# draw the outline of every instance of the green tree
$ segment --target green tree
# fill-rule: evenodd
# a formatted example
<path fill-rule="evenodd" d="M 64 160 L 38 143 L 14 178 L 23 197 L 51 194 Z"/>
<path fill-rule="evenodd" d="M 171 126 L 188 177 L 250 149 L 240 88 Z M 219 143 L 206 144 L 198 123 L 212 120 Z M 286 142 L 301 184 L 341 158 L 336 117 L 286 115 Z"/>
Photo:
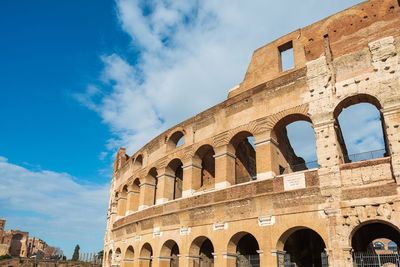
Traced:
<path fill-rule="evenodd" d="M 103 250 L 97 253 L 97 258 L 99 259 L 103 259 L 104 250 L 103 252 Z"/>
<path fill-rule="evenodd" d="M 79 259 L 79 250 L 80 248 L 78 244 L 75 246 L 74 252 L 72 257 L 72 261 L 78 261 Z"/>

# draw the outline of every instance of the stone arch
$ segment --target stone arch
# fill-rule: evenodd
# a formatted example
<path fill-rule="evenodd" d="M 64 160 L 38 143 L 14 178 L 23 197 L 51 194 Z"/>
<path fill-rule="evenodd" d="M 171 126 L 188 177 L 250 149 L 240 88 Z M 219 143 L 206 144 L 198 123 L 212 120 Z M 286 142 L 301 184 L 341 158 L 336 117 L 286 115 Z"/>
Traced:
<path fill-rule="evenodd" d="M 201 146 L 196 150 L 194 157 L 194 162 L 198 164 L 201 168 L 200 187 L 200 188 L 193 188 L 196 190 L 201 188 L 205 189 L 214 188 L 215 180 L 215 163 L 214 154 L 215 156 L 214 148 L 210 145 L 206 144 Z"/>
<path fill-rule="evenodd" d="M 121 255 L 121 250 L 118 246 L 117 249 L 115 251 L 114 260 L 114 264 L 112 265 L 117 265 L 119 266 L 121 261 L 122 253 Z"/>
<path fill-rule="evenodd" d="M 270 132 L 270 139 L 273 145 L 274 155 L 277 156 L 273 159 L 275 162 L 275 173 L 283 174 L 286 173 L 299 171 L 318 167 L 316 155 L 311 161 L 307 163 L 303 158 L 298 156 L 293 148 L 291 141 L 302 141 L 295 137 L 295 140 L 290 140 L 288 135 L 287 128 L 290 124 L 299 122 L 300 121 L 304 121 L 308 123 L 308 127 L 310 131 L 313 136 L 309 136 L 312 141 L 313 139 L 310 149 L 314 149 L 316 152 L 315 132 L 312 126 L 312 121 L 309 116 L 302 113 L 292 113 L 280 118 L 273 126 Z"/>
<path fill-rule="evenodd" d="M 232 146 L 232 149 L 235 156 L 235 184 L 238 184 L 256 179 L 257 172 L 256 169 L 256 150 L 254 144 L 254 136 L 251 132 L 247 131 L 240 131 L 233 136 L 230 140 L 229 145 Z"/>
<path fill-rule="evenodd" d="M 179 265 L 179 256 L 178 258 L 179 252 L 179 247 L 177 243 L 173 240 L 170 239 L 165 242 L 164 243 L 161 248 L 160 254 L 160 258 L 164 259 L 168 259 L 171 261 L 170 262 L 169 266 L 174 267 L 178 267 Z"/>
<path fill-rule="evenodd" d="M 250 266 L 250 259 L 252 264 L 260 265 L 260 260 L 258 252 L 260 248 L 259 249 L 259 244 L 255 236 L 250 233 L 242 231 L 235 234 L 231 237 L 228 243 L 227 250 L 228 253 L 237 254 L 237 262 L 239 262 L 241 266 Z"/>
<path fill-rule="evenodd" d="M 152 247 L 149 243 L 145 243 L 142 247 L 140 253 L 139 261 L 140 260 L 145 264 L 139 265 L 142 266 L 150 267 L 152 266 L 153 256 L 153 251 Z"/>
<path fill-rule="evenodd" d="M 339 101 L 335 107 L 333 111 L 333 117 L 335 121 L 335 128 L 337 140 L 339 144 L 341 150 L 344 163 L 348 163 L 354 161 L 359 161 L 361 160 L 354 156 L 353 158 L 349 157 L 348 149 L 343 134 L 339 120 L 339 116 L 343 110 L 352 106 L 360 104 L 370 104 L 376 108 L 379 113 L 381 124 L 382 135 L 384 146 L 384 152 L 380 153 L 383 155 L 373 155 L 373 158 L 377 158 L 382 156 L 386 156 L 389 154 L 389 150 L 385 124 L 382 112 L 381 111 L 382 107 L 381 103 L 378 98 L 372 95 L 368 94 L 356 94 L 344 98 Z"/>
<path fill-rule="evenodd" d="M 302 226 L 298 226 L 287 230 L 282 234 L 277 243 L 277 249 L 281 251 L 285 251 L 290 257 L 291 262 L 295 263 L 297 267 L 316 266 L 314 267 L 322 266 L 321 253 L 325 251 L 326 243 L 324 239 L 315 231 L 310 228 Z"/>
<path fill-rule="evenodd" d="M 173 158 L 167 165 L 166 171 L 168 175 L 170 175 L 174 180 L 172 196 L 171 200 L 172 199 L 177 199 L 182 197 L 183 174 L 183 170 L 182 168 L 183 164 L 180 158 Z"/>
<path fill-rule="evenodd" d="M 128 191 L 128 185 L 125 184 L 122 189 L 121 192 L 120 197 L 127 197 Z"/>
<path fill-rule="evenodd" d="M 134 254 L 134 250 L 133 246 L 130 245 L 130 247 L 129 245 L 125 252 L 124 259 L 131 260 L 133 260 L 135 255 Z"/>
<path fill-rule="evenodd" d="M 390 240 L 396 243 L 396 244 L 400 244 L 400 231 L 399 227 L 387 221 L 381 220 L 369 220 L 358 225 L 352 230 L 349 236 L 349 244 L 353 249 L 355 251 L 365 251 L 369 250 L 372 242 L 376 239 L 381 238 L 385 238 Z"/>
<path fill-rule="evenodd" d="M 168 136 L 166 137 L 167 151 L 169 151 L 184 144 L 184 141 L 185 132 L 184 130 L 180 128 L 181 129 L 177 129 Z M 181 145 L 180 143 L 182 142 L 181 140 L 183 137 L 183 142 Z"/>
<path fill-rule="evenodd" d="M 137 211 L 139 206 L 140 196 L 140 187 L 141 183 L 140 178 L 136 177 L 134 180 L 129 186 L 128 203 L 128 210 L 131 211 Z"/>
<path fill-rule="evenodd" d="M 157 180 L 158 174 L 157 169 L 156 167 L 152 167 L 148 172 L 144 180 L 146 181 L 144 182 L 150 184 L 148 185 L 154 189 L 150 190 L 149 189 L 149 193 L 153 195 L 153 201 L 152 205 L 156 204 L 156 200 L 157 190 L 158 178 Z"/>
<path fill-rule="evenodd" d="M 137 155 L 134 161 L 134 167 L 139 168 L 141 168 L 143 165 L 143 154 L 139 154 L 138 157 Z"/>
<path fill-rule="evenodd" d="M 198 257 L 197 260 L 206 264 L 213 264 L 214 260 L 213 254 L 214 252 L 214 248 L 213 244 L 210 239 L 204 236 L 199 236 L 193 240 L 190 246 L 189 251 L 190 256 L 193 256 Z"/>

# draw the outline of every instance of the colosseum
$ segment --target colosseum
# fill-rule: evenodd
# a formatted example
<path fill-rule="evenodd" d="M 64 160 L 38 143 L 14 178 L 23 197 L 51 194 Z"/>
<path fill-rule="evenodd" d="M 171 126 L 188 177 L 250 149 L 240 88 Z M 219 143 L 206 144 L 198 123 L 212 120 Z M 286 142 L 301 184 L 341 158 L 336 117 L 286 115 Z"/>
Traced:
<path fill-rule="evenodd" d="M 228 92 L 227 100 L 163 132 L 130 157 L 124 148 L 120 148 L 115 159 L 111 188 L 104 247 L 104 266 L 144 267 L 151 266 L 169 267 L 298 266 L 400 266 L 397 246 L 400 242 L 400 39 L 400 0 L 370 0 L 288 34 L 258 49 L 254 52 L 243 81 Z M 348 153 L 338 118 L 344 109 L 361 103 L 371 105 L 380 115 L 383 150 L 379 153 L 370 152 L 368 158 Z M 315 136 L 316 162 L 307 162 L 296 154 L 289 139 L 286 126 L 297 121 L 308 122 Z M 287 69 L 282 60 L 284 53 L 292 55 L 295 65 Z"/>

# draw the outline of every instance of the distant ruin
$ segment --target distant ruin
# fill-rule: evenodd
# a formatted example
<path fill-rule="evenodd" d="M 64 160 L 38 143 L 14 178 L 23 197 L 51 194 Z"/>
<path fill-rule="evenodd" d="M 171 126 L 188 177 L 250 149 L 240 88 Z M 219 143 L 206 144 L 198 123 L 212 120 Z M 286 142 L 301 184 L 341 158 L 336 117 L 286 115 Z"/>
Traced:
<path fill-rule="evenodd" d="M 19 257 L 30 257 L 34 256 L 41 259 L 44 258 L 50 259 L 55 253 L 55 248 L 49 245 L 44 241 L 38 238 L 33 237 L 29 237 L 29 233 L 18 230 L 12 230 L 4 231 L 5 227 L 6 219 L 0 219 L 0 255 L 7 255 Z"/>

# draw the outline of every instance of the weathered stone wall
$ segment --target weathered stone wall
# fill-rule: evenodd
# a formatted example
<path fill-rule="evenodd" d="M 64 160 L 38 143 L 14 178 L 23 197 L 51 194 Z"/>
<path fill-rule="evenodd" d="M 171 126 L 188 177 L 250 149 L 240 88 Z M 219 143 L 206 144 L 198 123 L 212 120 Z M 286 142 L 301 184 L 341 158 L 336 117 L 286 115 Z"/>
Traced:
<path fill-rule="evenodd" d="M 202 244 L 209 248 L 212 243 L 214 267 L 236 266 L 241 238 L 251 235 L 255 238 L 261 266 L 275 266 L 282 252 L 296 245 L 295 235 L 312 234 L 311 240 L 321 240 L 328 257 L 330 266 L 352 266 L 352 251 L 358 248 L 352 240 L 360 233 L 371 232 L 371 237 L 390 238 L 400 243 L 400 216 L 399 212 L 400 156 L 400 11 L 399 2 L 394 0 L 370 0 L 304 28 L 295 31 L 255 51 L 244 79 L 240 85 L 230 91 L 227 100 L 173 127 L 152 140 L 131 157 L 121 148 L 116 157 L 110 191 L 110 199 L 104 249 L 106 266 L 121 265 L 127 267 L 148 266 L 151 260 L 154 266 L 169 266 L 173 251 L 179 250 L 179 266 L 190 266 L 211 251 L 202 251 Z M 350 163 L 337 119 L 344 107 L 363 102 L 372 104 L 380 111 L 385 142 L 385 154 L 383 158 Z M 287 138 L 286 125 L 299 120 L 310 121 L 315 133 L 318 168 L 310 170 L 297 167 L 305 162 L 295 154 Z M 282 72 L 279 50 L 284 46 L 293 46 L 295 68 Z M 179 162 L 183 172 L 182 195 L 174 199 L 174 189 L 176 185 L 176 170 L 170 167 Z M 249 170 L 250 162 L 255 162 L 256 180 L 250 179 Z M 184 145 L 175 148 L 175 136 L 184 136 Z M 247 139 L 248 135 L 254 137 L 255 153 L 251 151 Z M 365 244 L 359 240 L 357 246 Z"/>

